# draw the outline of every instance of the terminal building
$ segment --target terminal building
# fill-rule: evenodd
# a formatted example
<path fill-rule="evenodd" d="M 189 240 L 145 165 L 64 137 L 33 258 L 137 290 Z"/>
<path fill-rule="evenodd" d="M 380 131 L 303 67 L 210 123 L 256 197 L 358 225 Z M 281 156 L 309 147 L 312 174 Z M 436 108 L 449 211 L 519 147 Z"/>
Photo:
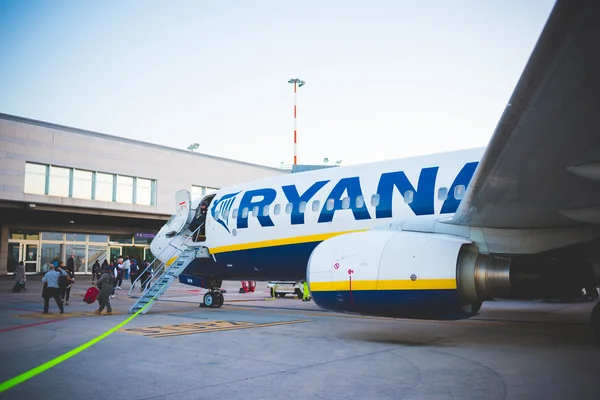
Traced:
<path fill-rule="evenodd" d="M 93 263 L 122 254 L 132 255 L 141 260 L 153 258 L 148 248 L 152 237 L 175 211 L 174 194 L 181 189 L 188 189 L 194 199 L 223 187 L 247 181 L 290 173 L 290 171 L 207 155 L 168 147 L 0 113 L 0 275 L 12 274 L 18 261 L 24 261 L 27 273 L 33 274 L 46 271 L 53 259 L 65 260 L 74 255 L 77 273 L 90 273 Z"/>

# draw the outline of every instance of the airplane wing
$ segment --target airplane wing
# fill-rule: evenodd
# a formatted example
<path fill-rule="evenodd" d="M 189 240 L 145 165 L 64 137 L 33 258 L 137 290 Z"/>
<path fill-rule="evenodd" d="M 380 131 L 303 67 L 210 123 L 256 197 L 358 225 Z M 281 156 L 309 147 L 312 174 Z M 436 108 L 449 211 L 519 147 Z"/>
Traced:
<path fill-rule="evenodd" d="M 454 217 L 449 223 L 494 228 L 555 228 L 586 224 L 600 224 L 600 0 L 558 0 L 487 147 L 476 172 Z"/>

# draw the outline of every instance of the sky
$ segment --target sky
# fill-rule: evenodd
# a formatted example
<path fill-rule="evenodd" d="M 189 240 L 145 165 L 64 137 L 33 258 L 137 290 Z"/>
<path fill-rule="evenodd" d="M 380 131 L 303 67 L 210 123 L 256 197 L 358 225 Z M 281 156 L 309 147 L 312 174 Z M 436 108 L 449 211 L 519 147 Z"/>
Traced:
<path fill-rule="evenodd" d="M 322 164 L 325 158 L 347 165 L 486 146 L 552 9 L 555 0 L 363 0 L 306 0 L 299 2 L 275 0 L 166 1 L 64 0 L 0 0 L 0 112 L 178 148 L 198 143 L 197 152 L 275 167 L 293 163 L 293 86 L 286 81 L 297 77 L 307 83 L 298 90 L 298 164 Z"/>

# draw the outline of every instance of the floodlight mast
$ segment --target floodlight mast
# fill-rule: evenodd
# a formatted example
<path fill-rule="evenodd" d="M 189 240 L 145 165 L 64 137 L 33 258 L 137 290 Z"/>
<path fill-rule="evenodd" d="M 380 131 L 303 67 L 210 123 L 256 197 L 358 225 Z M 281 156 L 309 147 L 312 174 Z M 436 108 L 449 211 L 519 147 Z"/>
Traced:
<path fill-rule="evenodd" d="M 293 78 L 287 81 L 294 85 L 294 137 L 293 135 L 294 141 L 294 155 L 293 164 L 296 165 L 297 163 L 297 88 L 302 86 L 306 83 L 300 79 L 296 78 Z"/>

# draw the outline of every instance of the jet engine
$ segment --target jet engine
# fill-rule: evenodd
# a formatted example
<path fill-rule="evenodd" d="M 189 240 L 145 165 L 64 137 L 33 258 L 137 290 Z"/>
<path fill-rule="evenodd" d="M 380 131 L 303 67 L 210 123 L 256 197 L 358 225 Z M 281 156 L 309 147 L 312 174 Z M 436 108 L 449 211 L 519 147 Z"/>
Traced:
<path fill-rule="evenodd" d="M 510 259 L 480 254 L 468 239 L 449 235 L 398 231 L 373 230 L 341 235 L 324 241 L 315 248 L 308 262 L 307 277 L 312 298 L 321 307 L 332 311 L 401 318 L 453 319 L 467 318 L 477 313 L 483 301 L 510 295 Z"/>

